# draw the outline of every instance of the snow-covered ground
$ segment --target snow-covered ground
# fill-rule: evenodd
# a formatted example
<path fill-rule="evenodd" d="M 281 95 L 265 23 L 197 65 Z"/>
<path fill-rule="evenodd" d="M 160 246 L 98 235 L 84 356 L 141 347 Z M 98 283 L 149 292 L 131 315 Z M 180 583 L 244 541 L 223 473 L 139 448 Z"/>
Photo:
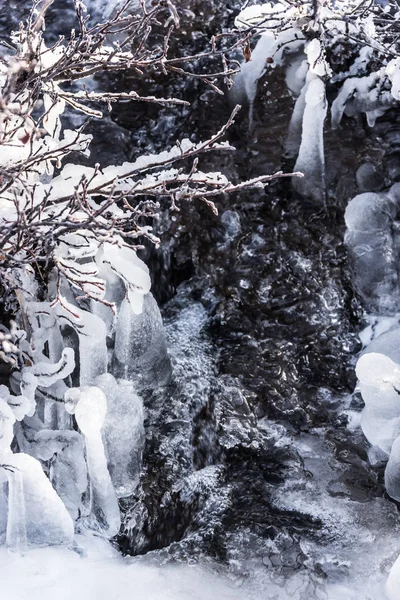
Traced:
<path fill-rule="evenodd" d="M 238 600 L 243 597 L 242 592 L 226 578 L 217 576 L 198 566 L 154 566 L 150 562 L 139 559 L 123 558 L 102 538 L 77 536 L 77 546 L 76 551 L 65 548 L 46 548 L 30 550 L 23 555 L 11 553 L 5 547 L 0 548 L 0 600 L 172 600 L 209 600 L 213 599 L 226 600 Z"/>
<path fill-rule="evenodd" d="M 268 580 L 265 573 L 253 573 L 247 582 L 238 583 L 204 566 L 197 565 L 159 565 L 154 558 L 123 558 L 106 540 L 90 536 L 76 536 L 76 549 L 50 547 L 31 550 L 22 555 L 10 552 L 4 547 L 0 548 L 0 600 L 240 600 L 299 600 L 307 589 L 306 573 L 278 586 Z M 377 577 L 375 573 L 351 585 L 334 585 L 318 591 L 315 598 L 329 600 L 385 600 L 384 589 L 386 574 Z M 397 600 L 400 589 L 399 582 L 393 581 L 394 595 L 389 600 Z M 315 596 L 309 595 L 310 600 Z"/>

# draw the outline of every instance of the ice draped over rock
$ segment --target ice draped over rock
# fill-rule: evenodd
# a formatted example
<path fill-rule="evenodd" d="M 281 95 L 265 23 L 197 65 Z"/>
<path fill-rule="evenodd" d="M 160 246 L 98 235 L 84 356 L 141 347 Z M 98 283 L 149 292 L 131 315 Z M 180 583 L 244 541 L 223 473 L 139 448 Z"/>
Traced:
<path fill-rule="evenodd" d="M 4 401 L 0 399 L 0 484 L 1 488 L 0 497 L 0 505 L 7 517 L 7 522 L 0 520 L 2 527 L 7 526 L 0 533 L 9 548 L 16 551 L 26 550 L 28 546 L 40 546 L 58 544 L 68 544 L 72 543 L 74 532 L 73 522 L 65 506 L 46 476 L 38 460 L 24 453 L 13 453 L 10 448 L 13 438 L 13 426 L 15 418 L 10 408 Z M 4 487 L 6 481 L 8 489 L 6 494 Z"/>
<path fill-rule="evenodd" d="M 385 486 L 389 495 L 396 500 L 400 501 L 400 358 L 400 327 L 395 326 L 372 341 L 357 362 L 356 373 L 359 381 L 358 386 L 364 400 L 365 406 L 362 412 L 361 425 L 364 433 L 371 445 L 380 451 L 382 458 L 386 457 L 388 461 L 385 472 Z"/>
<path fill-rule="evenodd" d="M 345 242 L 349 249 L 353 265 L 356 288 L 363 298 L 367 309 L 377 314 L 390 314 L 397 311 L 400 297 L 400 288 L 398 264 L 400 245 L 394 222 L 398 209 L 396 198 L 397 183 L 388 193 L 382 193 L 366 192 L 358 195 L 350 201 L 346 209 L 345 216 L 346 227 Z"/>
<path fill-rule="evenodd" d="M 92 529 L 106 537 L 114 537 L 121 525 L 118 498 L 132 495 L 139 482 L 144 439 L 142 390 L 150 390 L 168 383 L 171 371 L 160 312 L 150 290 L 150 279 L 147 267 L 137 256 L 135 251 L 119 238 L 100 244 L 89 237 L 83 240 L 75 236 L 57 250 L 62 268 L 72 261 L 79 290 L 85 285 L 92 291 L 89 302 L 82 299 L 72 285 L 62 279 L 49 284 L 48 299 L 38 303 L 35 293 L 23 299 L 27 331 L 20 333 L 20 348 L 25 357 L 25 366 L 11 378 L 11 392 L 5 385 L 0 387 L 0 540 L 19 552 L 31 546 L 73 543 L 74 528 Z M 33 274 L 28 268 L 24 285 L 29 287 Z M 18 452 L 10 451 L 14 439 Z"/>

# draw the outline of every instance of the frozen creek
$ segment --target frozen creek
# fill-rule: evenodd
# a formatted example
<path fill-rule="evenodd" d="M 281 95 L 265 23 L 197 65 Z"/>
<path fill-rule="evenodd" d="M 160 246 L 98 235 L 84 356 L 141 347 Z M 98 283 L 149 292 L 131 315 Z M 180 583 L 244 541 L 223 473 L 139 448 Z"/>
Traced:
<path fill-rule="evenodd" d="M 241 600 L 383 600 L 386 578 L 400 551 L 400 521 L 397 504 L 385 494 L 382 456 L 372 453 L 360 426 L 363 403 L 355 390 L 355 363 L 362 346 L 358 337 L 370 318 L 371 327 L 362 334 L 362 343 L 399 322 L 396 316 L 377 316 L 376 294 L 359 297 L 380 279 L 374 271 L 372 284 L 356 271 L 360 289 L 354 294 L 350 261 L 343 243 L 345 234 L 344 215 L 348 200 L 367 190 L 355 173 L 371 154 L 376 164 L 382 163 L 382 151 L 375 138 L 389 133 L 394 148 L 399 115 L 392 110 L 372 128 L 359 127 L 349 119 L 341 132 L 326 131 L 326 207 L 296 195 L 288 185 L 271 186 L 265 193 L 251 193 L 220 201 L 220 217 L 213 217 L 203 206 L 184 206 L 179 218 L 167 214 L 159 226 L 163 241 L 160 253 L 150 250 L 143 257 L 153 276 L 153 291 L 162 309 L 167 346 L 173 369 L 171 382 L 150 390 L 140 381 L 142 405 L 131 389 L 136 438 L 144 441 L 141 477 L 122 453 L 115 457 L 112 476 L 120 492 L 122 527 L 112 544 L 90 534 L 78 534 L 70 548 L 39 548 L 18 554 L 0 549 L 0 594 L 7 600 L 43 599 L 158 600 L 214 599 Z M 262 79 L 252 101 L 252 134 L 245 119 L 231 135 L 239 152 L 224 167 L 242 178 L 280 169 L 286 158 L 282 140 L 288 129 L 294 102 L 278 69 L 268 86 Z M 154 145 L 164 146 L 178 130 L 205 136 L 223 122 L 229 111 L 224 100 L 214 98 L 212 115 L 206 98 L 200 106 L 196 123 L 188 115 L 160 113 L 165 126 L 159 128 Z M 109 126 L 96 141 L 99 154 L 107 155 L 110 135 L 118 148 L 130 148 L 141 117 L 140 106 L 134 116 L 123 106 L 114 110 Z M 387 272 L 383 309 L 396 312 L 398 297 L 392 255 L 379 256 Z M 114 366 L 117 376 L 123 378 L 130 341 L 121 330 Z M 86 428 L 82 414 L 81 428 L 97 454 L 101 441 Z M 118 530 L 115 501 L 108 505 L 110 531 Z M 397 243 L 379 230 L 377 238 L 394 247 Z M 110 425 L 114 437 L 121 435 L 116 416 Z M 208 14 L 217 14 L 215 2 L 204 2 Z M 397 218 L 391 207 L 384 215 L 396 223 Z M 101 495 L 98 485 L 99 513 L 104 512 Z M 107 396 L 107 377 L 99 385 Z M 91 464 L 97 475 L 105 465 Z M 118 399 L 123 393 L 118 386 L 112 393 Z M 150 134 L 142 125 L 142 139 Z M 134 485 L 127 487 L 127 471 Z M 392 581 L 394 595 L 400 586 Z"/>

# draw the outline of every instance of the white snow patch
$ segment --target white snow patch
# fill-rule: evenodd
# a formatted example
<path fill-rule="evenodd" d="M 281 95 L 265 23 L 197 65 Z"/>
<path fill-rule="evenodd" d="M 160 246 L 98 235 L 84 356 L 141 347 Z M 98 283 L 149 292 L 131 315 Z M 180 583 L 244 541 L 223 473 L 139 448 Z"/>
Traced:
<path fill-rule="evenodd" d="M 77 544 L 76 551 L 64 548 L 45 548 L 31 551 L 22 555 L 10 553 L 4 548 L 0 548 L 0 575 L 2 600 L 100 600 L 189 600 L 241 600 L 245 597 L 235 584 L 224 577 L 213 574 L 198 565 L 190 566 L 153 566 L 150 562 L 139 559 L 123 558 L 104 539 L 77 535 Z"/>

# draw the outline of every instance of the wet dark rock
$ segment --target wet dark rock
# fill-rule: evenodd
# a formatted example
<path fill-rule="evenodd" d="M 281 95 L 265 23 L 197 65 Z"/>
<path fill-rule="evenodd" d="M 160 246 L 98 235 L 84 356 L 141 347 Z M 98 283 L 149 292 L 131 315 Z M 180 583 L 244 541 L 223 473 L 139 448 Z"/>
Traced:
<path fill-rule="evenodd" d="M 374 192 L 382 190 L 385 184 L 384 178 L 374 164 L 370 162 L 366 162 L 361 164 L 356 173 L 356 179 L 358 187 L 361 192 Z"/>

